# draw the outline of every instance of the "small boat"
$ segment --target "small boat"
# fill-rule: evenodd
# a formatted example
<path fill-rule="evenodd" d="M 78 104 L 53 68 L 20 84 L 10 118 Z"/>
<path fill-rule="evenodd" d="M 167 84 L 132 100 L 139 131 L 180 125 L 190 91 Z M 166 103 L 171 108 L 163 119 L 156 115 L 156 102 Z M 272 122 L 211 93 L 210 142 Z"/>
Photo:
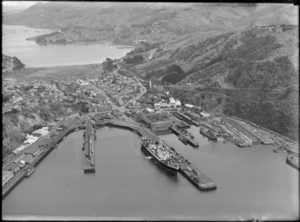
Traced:
<path fill-rule="evenodd" d="M 28 169 L 25 175 L 27 177 L 28 177 L 34 172 L 35 168 L 31 168 L 29 169 Z"/>
<path fill-rule="evenodd" d="M 295 168 L 299 170 L 299 157 L 294 156 L 289 154 L 288 156 L 287 154 L 286 161 L 286 162 Z"/>
<path fill-rule="evenodd" d="M 150 156 L 146 156 L 145 159 L 151 159 L 153 157 Z"/>

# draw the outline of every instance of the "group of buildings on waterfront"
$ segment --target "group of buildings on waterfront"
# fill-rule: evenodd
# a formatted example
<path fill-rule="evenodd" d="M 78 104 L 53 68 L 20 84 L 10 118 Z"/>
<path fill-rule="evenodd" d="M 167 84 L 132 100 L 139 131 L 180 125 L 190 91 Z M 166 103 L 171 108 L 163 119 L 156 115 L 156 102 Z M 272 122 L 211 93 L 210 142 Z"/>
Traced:
<path fill-rule="evenodd" d="M 4 92 L 11 95 L 5 106 L 4 114 L 12 112 L 15 108 L 7 109 L 11 106 L 21 106 L 20 112 L 27 107 L 25 101 L 37 100 L 37 105 L 44 103 L 43 98 L 50 102 L 56 99 L 61 102 L 76 103 L 85 102 L 88 107 L 84 112 L 71 110 L 67 113 L 68 117 L 58 117 L 46 123 L 44 128 L 34 132 L 24 143 L 3 160 L 2 175 L 2 185 L 6 190 L 22 178 L 25 172 L 29 171 L 35 163 L 52 150 L 71 130 L 74 126 L 84 119 L 82 115 L 92 116 L 90 124 L 103 125 L 107 119 L 118 119 L 138 125 L 133 127 L 134 131 L 139 131 L 139 127 L 147 129 L 154 133 L 175 133 L 182 142 L 190 141 L 193 147 L 200 146 L 194 139 L 192 135 L 182 128 L 189 128 L 192 124 L 198 127 L 200 133 L 212 140 L 219 141 L 231 141 L 241 147 L 248 147 L 259 143 L 268 144 L 286 145 L 285 149 L 289 151 L 289 147 L 296 146 L 296 144 L 279 135 L 277 135 L 254 124 L 231 117 L 213 115 L 205 111 L 202 107 L 198 107 L 191 104 L 182 104 L 178 99 L 170 97 L 168 92 L 162 91 L 156 94 L 143 92 L 144 88 L 138 80 L 122 76 L 118 74 L 113 74 L 91 79 L 78 79 L 75 83 L 69 80 L 48 82 L 44 81 L 25 82 L 20 85 L 6 84 Z M 216 187 L 214 183 L 204 174 L 175 151 L 171 151 L 179 162 L 181 173 L 195 184 L 201 184 L 202 188 L 207 187 Z M 299 167 L 299 151 L 297 155 L 288 161 Z M 113 108 L 113 105 L 124 107 L 126 103 L 125 113 Z M 95 161 L 90 158 L 88 168 L 94 169 Z M 93 146 L 87 146 L 84 152 L 91 154 Z M 111 101 L 106 98 L 101 91 L 108 95 Z M 150 138 L 149 134 L 145 134 Z"/>

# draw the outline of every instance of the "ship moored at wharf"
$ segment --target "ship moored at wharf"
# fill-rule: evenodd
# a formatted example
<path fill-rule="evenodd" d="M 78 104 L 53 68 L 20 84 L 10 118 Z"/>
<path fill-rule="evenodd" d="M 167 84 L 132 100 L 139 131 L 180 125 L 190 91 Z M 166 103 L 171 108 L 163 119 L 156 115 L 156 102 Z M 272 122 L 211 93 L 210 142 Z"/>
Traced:
<path fill-rule="evenodd" d="M 146 153 L 151 155 L 152 157 L 151 159 L 161 167 L 167 172 L 175 175 L 178 173 L 179 169 L 179 165 L 172 151 L 165 145 L 164 145 L 160 142 L 154 142 L 148 138 L 146 137 L 142 137 L 141 142 L 142 148 Z"/>
<path fill-rule="evenodd" d="M 183 136 L 179 135 L 178 138 L 183 144 L 187 145 L 188 143 L 187 138 L 186 140 Z"/>
<path fill-rule="evenodd" d="M 207 127 L 206 128 L 204 124 L 202 125 L 201 126 L 199 130 L 200 133 L 205 136 L 209 139 L 215 141 L 217 141 L 218 138 L 217 137 L 213 131 L 213 130 Z"/>
<path fill-rule="evenodd" d="M 286 158 L 286 162 L 295 168 L 299 170 L 299 157 L 298 157 L 294 155 L 288 154 Z"/>
<path fill-rule="evenodd" d="M 33 167 L 29 169 L 26 171 L 25 177 L 29 177 L 35 170 L 35 168 Z"/>
<path fill-rule="evenodd" d="M 199 147 L 199 143 L 198 142 L 194 140 L 194 136 L 185 129 L 182 129 L 178 128 L 176 124 L 170 127 L 170 130 L 174 132 L 176 135 L 180 135 L 181 137 L 179 138 L 182 142 L 182 136 L 188 143 L 189 143 L 194 147 Z"/>

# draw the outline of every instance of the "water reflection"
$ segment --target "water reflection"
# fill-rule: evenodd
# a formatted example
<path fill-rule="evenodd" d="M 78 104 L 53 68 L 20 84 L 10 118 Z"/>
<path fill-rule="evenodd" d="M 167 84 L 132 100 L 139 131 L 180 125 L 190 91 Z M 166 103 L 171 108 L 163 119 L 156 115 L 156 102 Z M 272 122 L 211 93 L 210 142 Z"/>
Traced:
<path fill-rule="evenodd" d="M 153 219 L 157 218 L 176 219 L 180 218 L 201 220 L 222 219 L 237 220 L 239 216 L 245 219 L 249 219 L 256 215 L 261 218 L 265 216 L 278 219 L 295 218 L 298 214 L 298 203 L 295 198 L 300 194 L 297 185 L 298 173 L 284 162 L 279 156 L 273 153 L 271 146 L 259 146 L 248 149 L 241 149 L 231 144 L 216 143 L 200 144 L 199 150 L 184 146 L 173 134 L 162 136 L 162 139 L 194 164 L 217 183 L 218 189 L 212 192 L 201 192 L 179 173 L 175 176 L 168 174 L 150 160 L 145 159 L 145 155 L 141 150 L 140 138 L 135 134 L 127 130 L 112 128 L 102 128 L 97 131 L 96 158 L 96 174 L 84 174 L 81 163 L 83 138 L 81 131 L 71 134 L 54 150 L 43 161 L 30 178 L 23 181 L 2 201 L 2 211 L 4 216 L 27 215 L 39 215 L 43 216 L 58 215 L 72 217 L 84 216 L 87 220 L 91 216 L 99 218 L 112 217 Z M 199 143 L 202 139 L 201 135 L 195 134 L 195 138 Z"/>

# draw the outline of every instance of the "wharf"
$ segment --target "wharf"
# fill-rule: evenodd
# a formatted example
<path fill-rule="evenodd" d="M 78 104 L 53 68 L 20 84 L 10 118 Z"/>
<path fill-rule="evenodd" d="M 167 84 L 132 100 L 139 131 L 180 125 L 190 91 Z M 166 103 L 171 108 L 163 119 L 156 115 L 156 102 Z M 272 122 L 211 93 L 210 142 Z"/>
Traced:
<path fill-rule="evenodd" d="M 194 120 L 192 120 L 193 125 L 196 125 L 194 126 L 199 127 L 200 125 L 200 123 Z"/>
<path fill-rule="evenodd" d="M 298 157 L 295 155 L 293 155 L 289 154 L 288 156 L 287 154 L 286 161 L 286 162 L 298 170 L 299 170 L 299 157 Z"/>
<path fill-rule="evenodd" d="M 47 148 L 42 149 L 42 151 L 38 157 L 34 159 L 34 161 L 29 165 L 23 169 L 10 180 L 6 185 L 2 187 L 2 199 L 20 182 L 21 182 L 23 178 L 24 178 L 27 171 L 27 169 L 32 168 L 38 165 L 38 163 L 42 160 L 56 147 L 58 143 L 64 139 L 67 135 L 74 131 L 78 128 L 82 127 L 81 125 L 81 121 L 75 121 L 75 122 L 62 132 L 45 147 Z M 37 143 L 38 142 L 34 143 L 29 147 L 34 146 L 38 146 L 39 142 Z M 43 139 L 39 139 L 40 142 Z"/>
<path fill-rule="evenodd" d="M 181 122 L 177 123 L 177 127 L 183 129 L 187 129 L 191 127 L 191 125 L 186 123 L 187 122 L 179 121 Z"/>
<path fill-rule="evenodd" d="M 90 123 L 86 126 L 86 130 L 84 133 L 83 155 L 84 161 L 84 173 L 94 173 L 95 171 L 95 144 L 96 134 L 95 130 Z"/>
<path fill-rule="evenodd" d="M 195 147 L 199 147 L 199 143 L 193 139 L 189 137 L 183 133 L 181 132 L 183 131 L 179 130 L 176 126 L 171 126 L 170 128 L 175 134 L 180 135 L 186 139 L 191 145 Z"/>
<path fill-rule="evenodd" d="M 189 117 L 182 113 L 178 111 L 171 113 L 177 118 L 181 120 L 183 120 L 188 124 L 193 124 L 193 120 Z"/>
<path fill-rule="evenodd" d="M 177 158 L 180 166 L 180 173 L 186 178 L 195 186 L 199 189 L 208 191 L 209 190 L 213 190 L 217 189 L 215 182 L 202 172 L 194 165 L 177 152 L 176 152 L 174 148 L 170 148 L 175 151 L 174 152 L 175 157 Z"/>
<path fill-rule="evenodd" d="M 2 187 L 2 199 L 4 199 L 8 194 L 18 183 L 22 181 L 23 177 L 24 178 L 27 171 L 26 169 L 22 169 L 18 174 L 13 177 L 11 181 L 9 181 L 6 185 Z"/>

